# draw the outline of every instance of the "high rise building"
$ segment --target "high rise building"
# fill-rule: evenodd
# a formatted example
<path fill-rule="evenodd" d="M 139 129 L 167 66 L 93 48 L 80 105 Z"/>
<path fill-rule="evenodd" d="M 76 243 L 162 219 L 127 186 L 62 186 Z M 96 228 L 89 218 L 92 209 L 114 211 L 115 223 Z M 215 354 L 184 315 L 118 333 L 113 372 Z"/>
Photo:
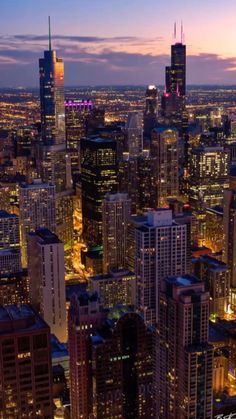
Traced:
<path fill-rule="evenodd" d="M 112 270 L 107 274 L 92 276 L 88 278 L 88 288 L 89 292 L 98 294 L 104 308 L 111 308 L 117 305 L 135 306 L 136 300 L 136 278 L 134 273 L 124 269 L 119 270 Z"/>
<path fill-rule="evenodd" d="M 50 17 L 49 19 L 49 47 L 47 51 L 44 51 L 44 58 L 39 59 L 40 87 L 40 100 L 41 116 L 42 138 L 44 143 L 48 145 L 52 145 L 65 144 L 65 118 L 64 95 L 64 65 L 63 60 L 57 57 L 56 51 L 52 49 L 51 41 L 50 22 Z"/>
<path fill-rule="evenodd" d="M 91 365 L 88 352 L 89 350 L 89 337 L 101 323 L 105 315 L 101 305 L 96 294 L 82 294 L 79 298 L 75 295 L 71 298 L 68 319 L 68 337 L 70 368 L 70 390 L 71 416 L 75 419 L 86 418 L 90 417 L 91 409 L 93 412 L 92 388 Z"/>
<path fill-rule="evenodd" d="M 42 183 L 40 179 L 36 179 L 32 184 L 22 184 L 20 188 L 19 196 L 20 223 L 22 258 L 22 263 L 25 267 L 27 260 L 27 234 L 34 231 L 39 228 L 45 227 L 55 231 L 56 226 L 55 209 L 55 186 L 50 184 Z"/>
<path fill-rule="evenodd" d="M 155 85 L 149 85 L 146 90 L 145 101 L 144 122 L 144 134 L 145 138 L 150 138 L 151 133 L 152 129 L 156 126 L 157 122 L 158 102 L 158 94 L 157 89 Z"/>
<path fill-rule="evenodd" d="M 201 146 L 192 150 L 189 165 L 189 176 L 188 180 L 189 184 L 189 201 L 191 206 L 198 211 L 204 209 L 220 205 L 222 206 L 224 190 L 228 188 L 229 184 L 229 151 L 220 146 L 205 147 Z"/>
<path fill-rule="evenodd" d="M 187 419 L 212 419 L 213 354 L 213 348 L 208 342 L 209 295 L 204 288 L 204 284 L 195 277 L 188 275 L 179 275 L 162 279 L 161 284 L 158 325 L 157 376 L 158 411 L 160 419 L 172 419 L 176 418 Z"/>
<path fill-rule="evenodd" d="M 7 306 L 0 306 L 0 382 L 0 418 L 38 418 L 51 419 L 53 415 L 52 390 L 51 364 L 50 341 L 50 331 L 49 327 L 39 315 L 28 305 L 11 305 Z"/>
<path fill-rule="evenodd" d="M 69 342 L 71 385 L 70 384 L 72 415 L 75 419 L 92 417 L 110 419 L 117 417 L 137 418 L 154 417 L 153 404 L 153 331 L 145 325 L 141 316 L 124 308 L 117 309 L 108 313 L 102 313 L 96 300 L 88 300 L 80 298 L 80 302 L 74 296 L 69 311 Z"/>
<path fill-rule="evenodd" d="M 33 233 L 28 233 L 28 246 L 27 250 L 28 258 L 29 286 L 29 296 L 31 304 L 37 309 L 50 327 L 52 333 L 56 335 L 61 342 L 65 342 L 67 337 L 66 322 L 66 309 L 65 286 L 64 248 L 63 244 L 56 235 L 46 228 L 42 228 Z"/>
<path fill-rule="evenodd" d="M 86 125 L 88 116 L 93 108 L 93 102 L 90 100 L 65 100 L 65 112 L 66 132 L 66 136 L 67 150 L 74 150 L 78 151 L 79 142 L 81 138 L 86 136 Z"/>
<path fill-rule="evenodd" d="M 181 24 L 181 40 L 177 42 L 176 25 L 175 23 L 174 34 L 174 43 L 171 47 L 171 66 L 166 67 L 166 78 L 165 85 L 166 85 L 164 93 L 162 97 L 162 102 L 161 106 L 162 110 L 162 115 L 168 123 L 172 124 L 178 128 L 181 133 L 187 126 L 187 119 L 185 111 L 186 80 L 186 46 L 184 43 L 184 37 L 183 28 Z"/>
<path fill-rule="evenodd" d="M 225 314 L 228 310 L 230 293 L 230 274 L 229 269 L 226 264 L 208 255 L 202 255 L 201 257 L 193 259 L 193 269 L 194 275 L 200 279 L 205 285 L 205 290 L 209 292 L 210 297 L 209 306 L 209 311 L 211 315 L 223 318 Z"/>
<path fill-rule="evenodd" d="M 124 153 L 122 158 L 119 162 L 118 179 L 119 187 L 119 191 L 123 193 L 128 193 L 128 195 L 131 200 L 131 210 L 132 214 L 140 214 L 152 208 L 155 208 L 157 204 L 156 172 L 156 159 L 152 156 L 150 156 L 149 150 L 143 150 L 142 154 L 136 158 L 131 158 L 129 153 Z"/>
<path fill-rule="evenodd" d="M 116 192 L 117 188 L 117 169 L 116 146 L 116 142 L 108 138 L 104 139 L 95 137 L 96 138 L 87 138 L 81 140 L 81 167 L 82 189 L 82 205 L 83 227 L 83 234 L 85 242 L 92 245 L 102 244 L 102 202 L 106 194 L 110 192 Z"/>
<path fill-rule="evenodd" d="M 156 185 L 157 191 L 158 207 L 161 207 L 167 204 L 168 198 L 177 198 L 179 194 L 179 162 L 178 139 L 178 133 L 177 129 L 170 127 L 163 126 L 154 129 L 152 133 L 151 144 L 151 154 L 156 160 Z"/>
<path fill-rule="evenodd" d="M 236 307 L 236 239 L 235 241 L 236 235 L 236 189 L 229 189 L 224 192 L 223 221 L 224 234 L 223 235 L 223 260 L 228 266 L 230 270 L 230 276 L 231 298 L 230 302 L 234 310 Z"/>
<path fill-rule="evenodd" d="M 19 272 L 21 269 L 21 263 L 20 240 L 19 217 L 14 214 L 11 214 L 1 209 L 0 214 L 0 274 L 9 274 Z"/>
<path fill-rule="evenodd" d="M 128 194 L 120 193 L 112 194 L 110 193 L 105 196 L 102 206 L 102 218 L 103 222 L 102 226 L 103 244 L 103 267 L 104 273 L 109 273 L 110 269 L 116 269 L 118 270 L 127 267 L 127 232 L 129 220 L 131 213 L 131 201 L 128 196 Z"/>
<path fill-rule="evenodd" d="M 86 137 L 87 127 L 87 121 L 91 112 L 93 108 L 93 104 L 91 100 L 65 100 L 65 112 L 66 134 L 66 144 L 67 150 L 70 156 L 71 162 L 71 169 L 73 181 L 76 182 L 77 179 L 80 172 L 80 140 L 82 137 Z"/>
<path fill-rule="evenodd" d="M 168 209 L 157 209 L 159 210 L 149 212 L 147 216 L 147 222 L 135 229 L 135 271 L 137 280 L 136 303 L 139 310 L 143 315 L 146 322 L 155 326 L 157 319 L 158 311 L 159 293 L 160 283 L 162 279 L 170 275 L 181 275 L 186 273 L 187 269 L 187 229 L 186 225 L 179 225 L 172 219 L 172 211 Z"/>
<path fill-rule="evenodd" d="M 126 147 L 128 154 L 129 152 L 130 157 L 137 157 L 142 153 L 143 147 L 143 139 L 142 114 L 138 113 L 131 113 L 128 118 L 125 129 L 126 133 Z"/>

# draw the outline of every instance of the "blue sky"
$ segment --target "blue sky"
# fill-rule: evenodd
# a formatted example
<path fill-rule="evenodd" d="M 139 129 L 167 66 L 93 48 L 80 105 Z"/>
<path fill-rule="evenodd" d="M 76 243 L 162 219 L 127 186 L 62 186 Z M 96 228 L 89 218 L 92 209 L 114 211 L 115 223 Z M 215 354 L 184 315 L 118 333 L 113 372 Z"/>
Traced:
<path fill-rule="evenodd" d="M 1 5 L 0 24 L 0 86 L 21 85 L 36 86 L 38 82 L 38 60 L 46 46 L 47 16 L 51 15 L 54 46 L 65 61 L 65 80 L 67 85 L 94 84 L 132 84 L 164 83 L 164 66 L 169 64 L 169 53 L 174 23 L 183 21 L 188 53 L 188 83 L 236 83 L 236 27 L 235 23 L 236 9 L 236 0 L 167 0 L 58 0 L 3 0 Z"/>

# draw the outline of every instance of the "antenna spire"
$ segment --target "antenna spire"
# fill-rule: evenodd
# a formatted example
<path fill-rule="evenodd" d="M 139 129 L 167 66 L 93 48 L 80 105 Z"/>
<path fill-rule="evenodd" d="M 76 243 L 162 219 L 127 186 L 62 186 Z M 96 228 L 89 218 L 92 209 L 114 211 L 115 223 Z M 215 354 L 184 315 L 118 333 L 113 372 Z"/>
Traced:
<path fill-rule="evenodd" d="M 183 23 L 181 20 L 181 44 L 185 43 L 184 42 L 184 36 L 183 27 Z"/>
<path fill-rule="evenodd" d="M 52 48 L 51 41 L 51 26 L 50 15 L 48 18 L 49 32 L 49 50 L 50 52 Z"/>
<path fill-rule="evenodd" d="M 176 42 L 177 31 L 176 30 L 176 22 L 175 20 L 174 27 L 174 42 Z"/>

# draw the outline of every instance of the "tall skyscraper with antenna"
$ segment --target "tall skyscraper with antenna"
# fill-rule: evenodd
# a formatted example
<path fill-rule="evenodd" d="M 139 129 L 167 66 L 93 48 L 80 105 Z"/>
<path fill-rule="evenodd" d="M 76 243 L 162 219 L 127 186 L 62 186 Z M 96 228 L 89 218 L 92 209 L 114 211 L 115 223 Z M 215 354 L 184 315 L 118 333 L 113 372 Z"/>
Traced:
<path fill-rule="evenodd" d="M 63 60 L 57 57 L 56 51 L 52 49 L 51 33 L 50 16 L 49 19 L 49 46 L 48 50 L 44 51 L 44 58 L 39 59 L 40 87 L 40 102 L 41 112 L 42 134 L 42 139 L 45 145 L 50 145 L 65 144 L 65 118 L 64 95 L 64 65 Z"/>

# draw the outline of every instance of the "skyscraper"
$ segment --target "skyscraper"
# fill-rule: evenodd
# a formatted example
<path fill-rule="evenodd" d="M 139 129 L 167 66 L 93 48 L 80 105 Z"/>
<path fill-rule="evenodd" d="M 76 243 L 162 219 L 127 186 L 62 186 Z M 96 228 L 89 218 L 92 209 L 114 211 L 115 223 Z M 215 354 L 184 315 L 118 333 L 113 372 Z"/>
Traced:
<path fill-rule="evenodd" d="M 158 322 L 157 375 L 157 396 L 159 419 L 173 419 L 177 418 L 186 419 L 212 419 L 212 413 L 213 348 L 208 342 L 209 293 L 204 291 L 204 284 L 195 277 L 188 275 L 180 275 L 161 279 L 161 285 Z"/>
<path fill-rule="evenodd" d="M 47 51 L 44 51 L 44 58 L 39 59 L 40 87 L 40 99 L 41 115 L 42 137 L 44 143 L 48 145 L 65 144 L 65 118 L 64 95 L 64 65 L 63 60 L 57 57 L 56 51 L 52 49 L 51 38 L 50 17 L 49 19 L 49 47 Z"/>
<path fill-rule="evenodd" d="M 24 267 L 27 262 L 27 234 L 36 230 L 37 229 L 42 227 L 49 228 L 53 231 L 55 231 L 56 225 L 55 202 L 55 186 L 50 184 L 42 183 L 40 179 L 36 179 L 32 184 L 25 184 L 21 185 L 19 193 L 20 224 L 21 239 L 22 247 L 22 263 Z"/>
<path fill-rule="evenodd" d="M 38 418 L 51 419 L 53 415 L 52 390 L 51 364 L 50 341 L 50 331 L 49 327 L 40 316 L 28 305 L 10 305 L 6 306 L 0 306 L 0 406 L 0 415 L 1 419 L 10 418 Z"/>
<path fill-rule="evenodd" d="M 181 134 L 186 126 L 187 118 L 185 112 L 186 79 L 186 46 L 184 43 L 184 38 L 183 27 L 181 23 L 181 37 L 180 41 L 177 41 L 176 25 L 175 23 L 174 32 L 174 43 L 171 47 L 171 66 L 166 67 L 165 80 L 165 89 L 164 93 L 162 97 L 162 115 L 168 123 L 172 124 L 178 128 Z"/>
<path fill-rule="evenodd" d="M 76 298 L 74 295 L 69 312 L 69 345 L 71 381 L 70 385 L 71 397 L 71 412 L 74 419 L 93 417 L 97 418 L 112 419 L 116 417 L 141 419 L 154 417 L 153 404 L 153 331 L 145 325 L 141 316 L 124 308 L 119 308 L 109 312 L 103 312 L 95 296 Z"/>
<path fill-rule="evenodd" d="M 131 202 L 127 194 L 116 193 L 118 194 L 107 194 L 104 199 L 102 204 L 103 222 L 102 228 L 103 232 L 103 259 L 104 273 L 108 273 L 112 269 L 116 269 L 118 270 L 127 267 L 127 232 L 129 220 L 131 213 Z"/>
<path fill-rule="evenodd" d="M 129 115 L 125 130 L 126 132 L 126 146 L 127 152 L 129 152 L 130 157 L 137 157 L 142 153 L 143 145 L 143 136 L 142 119 L 142 115 L 139 113 L 131 113 Z"/>
<path fill-rule="evenodd" d="M 151 144 L 151 154 L 156 160 L 156 181 L 157 193 L 158 207 L 162 207 L 162 206 L 167 204 L 167 198 L 177 198 L 179 194 L 179 162 L 178 139 L 178 133 L 177 129 L 170 127 L 163 126 L 154 129 L 152 133 Z"/>
<path fill-rule="evenodd" d="M 223 239 L 223 260 L 228 266 L 230 270 L 230 275 L 231 297 L 230 302 L 234 310 L 236 307 L 236 189 L 229 189 L 224 192 L 224 202 L 223 225 L 224 230 Z"/>
<path fill-rule="evenodd" d="M 70 390 L 71 416 L 75 419 L 88 418 L 93 407 L 92 398 L 92 384 L 91 365 L 89 357 L 89 337 L 101 323 L 105 315 L 101 305 L 96 294 L 84 294 L 79 297 L 73 295 L 70 304 L 68 319 L 68 337 L 70 368 Z"/>
<path fill-rule="evenodd" d="M 83 234 L 85 242 L 91 245 L 95 245 L 102 244 L 102 202 L 106 194 L 110 192 L 116 192 L 117 188 L 117 167 L 116 146 L 116 142 L 108 138 L 104 139 L 98 137 L 81 139 L 81 167 L 82 189 L 82 205 L 83 227 Z"/>
<path fill-rule="evenodd" d="M 218 146 L 207 147 L 201 146 L 192 150 L 189 165 L 189 176 L 188 180 L 189 184 L 188 188 L 189 190 L 189 202 L 194 209 L 199 210 L 204 209 L 218 205 L 222 205 L 224 190 L 228 188 L 229 184 L 229 152 L 224 147 Z"/>
<path fill-rule="evenodd" d="M 151 132 L 154 127 L 155 129 L 155 127 L 157 123 L 158 101 L 157 92 L 157 87 L 154 85 L 149 85 L 146 90 L 145 101 L 144 122 L 144 137 L 150 139 Z"/>
<path fill-rule="evenodd" d="M 0 214 L 0 274 L 9 274 L 19 272 L 21 269 L 21 263 L 20 240 L 19 217 L 14 214 L 11 214 L 1 209 Z"/>
<path fill-rule="evenodd" d="M 65 280 L 64 253 L 64 248 L 63 244 L 56 235 L 46 228 L 41 228 L 35 232 L 29 233 L 27 250 L 28 258 L 29 286 L 29 295 L 31 304 L 38 310 L 51 329 L 51 333 L 55 334 L 60 341 L 63 342 L 67 341 L 66 315 Z"/>
<path fill-rule="evenodd" d="M 172 211 L 167 209 L 160 209 L 148 212 L 147 221 L 141 226 L 135 229 L 135 271 L 137 280 L 136 305 L 139 310 L 143 315 L 146 322 L 155 326 L 157 320 L 158 312 L 160 282 L 164 278 L 170 275 L 181 275 L 186 273 L 187 267 L 187 229 L 186 225 L 179 225 L 172 220 Z"/>

